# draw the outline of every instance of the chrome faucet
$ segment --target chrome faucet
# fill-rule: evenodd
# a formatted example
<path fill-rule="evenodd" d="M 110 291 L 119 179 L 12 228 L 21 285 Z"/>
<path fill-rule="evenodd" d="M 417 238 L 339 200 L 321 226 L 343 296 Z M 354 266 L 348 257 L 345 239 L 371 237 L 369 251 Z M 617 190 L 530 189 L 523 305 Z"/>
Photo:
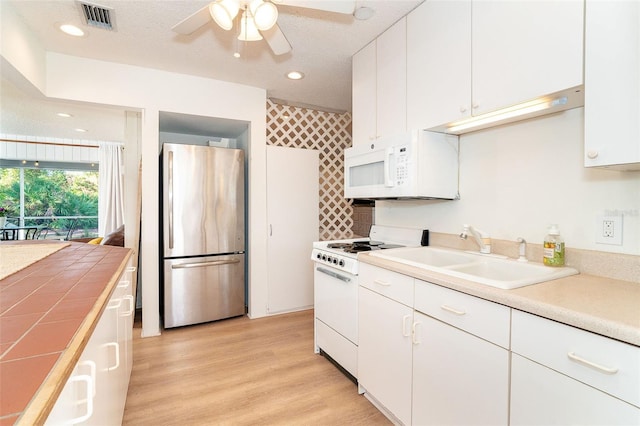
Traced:
<path fill-rule="evenodd" d="M 463 231 L 460 235 L 460 238 L 466 240 L 470 233 L 475 239 L 480 248 L 480 252 L 486 254 L 491 253 L 491 240 L 489 236 L 481 230 L 477 229 L 470 225 L 464 223 L 463 227 Z"/>
<path fill-rule="evenodd" d="M 528 260 L 526 257 L 526 241 L 523 237 L 518 237 L 516 241 L 519 243 L 519 256 L 518 261 L 523 262 L 528 262 Z"/>

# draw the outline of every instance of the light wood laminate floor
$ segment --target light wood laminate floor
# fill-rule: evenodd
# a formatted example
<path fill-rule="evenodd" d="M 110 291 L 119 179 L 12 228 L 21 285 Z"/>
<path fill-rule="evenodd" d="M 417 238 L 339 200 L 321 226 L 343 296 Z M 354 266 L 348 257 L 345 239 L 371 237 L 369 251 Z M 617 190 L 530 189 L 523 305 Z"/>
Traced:
<path fill-rule="evenodd" d="M 252 320 L 242 317 L 200 325 L 164 330 L 161 336 L 141 339 L 139 322 L 134 327 L 134 362 L 124 415 L 123 425 L 386 425 L 390 423 L 369 401 L 357 393 L 357 386 L 327 360 L 313 352 L 313 310 L 299 312 Z"/>

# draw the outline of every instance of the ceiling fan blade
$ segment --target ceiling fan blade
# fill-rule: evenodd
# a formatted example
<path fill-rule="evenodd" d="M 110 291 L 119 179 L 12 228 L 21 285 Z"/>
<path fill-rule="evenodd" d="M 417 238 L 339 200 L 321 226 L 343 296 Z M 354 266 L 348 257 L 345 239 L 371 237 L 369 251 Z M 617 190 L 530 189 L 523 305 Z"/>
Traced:
<path fill-rule="evenodd" d="M 194 32 L 202 26 L 212 21 L 212 19 L 207 5 L 193 14 L 189 16 L 172 27 L 172 30 L 180 34 L 188 35 Z"/>
<path fill-rule="evenodd" d="M 269 29 L 261 32 L 262 36 L 269 45 L 271 49 L 275 55 L 281 55 L 287 53 L 292 50 L 292 48 L 285 36 L 277 24 Z"/>
<path fill-rule="evenodd" d="M 338 13 L 345 14 L 352 14 L 355 9 L 355 1 L 347 0 L 271 0 L 276 4 L 281 4 L 286 6 L 290 6 L 313 9 Z"/>

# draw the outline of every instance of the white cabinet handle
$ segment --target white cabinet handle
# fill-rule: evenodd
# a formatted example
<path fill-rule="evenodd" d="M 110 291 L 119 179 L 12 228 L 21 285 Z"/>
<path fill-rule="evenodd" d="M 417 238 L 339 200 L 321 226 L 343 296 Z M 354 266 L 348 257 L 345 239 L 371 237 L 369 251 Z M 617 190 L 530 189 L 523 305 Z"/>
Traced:
<path fill-rule="evenodd" d="M 86 386 L 87 398 L 82 401 L 78 401 L 79 403 L 86 402 L 86 411 L 85 415 L 69 420 L 70 424 L 76 424 L 83 423 L 91 417 L 93 413 L 93 396 L 91 396 L 94 385 L 94 381 L 91 376 L 87 375 L 80 375 L 72 377 L 68 380 L 71 382 L 85 382 Z"/>
<path fill-rule="evenodd" d="M 457 315 L 461 316 L 466 314 L 466 312 L 455 309 L 447 305 L 441 305 L 441 309 L 454 314 Z"/>
<path fill-rule="evenodd" d="M 129 287 L 130 283 L 130 281 L 126 280 L 122 280 L 124 281 L 120 281 L 117 287 L 120 288 L 125 288 Z"/>
<path fill-rule="evenodd" d="M 129 295 L 125 295 L 122 299 L 128 301 L 129 306 L 128 307 L 127 311 L 121 314 L 121 316 L 126 317 L 128 317 L 132 315 L 134 311 L 134 307 L 133 296 Z"/>
<path fill-rule="evenodd" d="M 598 157 L 599 153 L 598 151 L 594 150 L 589 150 L 587 153 L 587 157 L 590 159 L 596 159 Z"/>
<path fill-rule="evenodd" d="M 378 285 L 385 286 L 390 286 L 391 284 L 391 283 L 386 281 L 380 280 L 374 280 L 374 283 Z"/>
<path fill-rule="evenodd" d="M 417 328 L 419 327 L 421 323 L 419 322 L 414 322 L 412 325 L 412 342 L 415 346 L 416 345 L 421 343 L 418 337 L 418 332 Z"/>
<path fill-rule="evenodd" d="M 567 355 L 569 359 L 575 362 L 594 369 L 603 373 L 611 375 L 618 373 L 618 368 L 614 368 L 606 367 L 602 366 L 587 360 L 577 355 L 573 352 L 569 352 Z"/>
<path fill-rule="evenodd" d="M 138 268 L 134 266 L 130 266 L 126 268 L 126 272 L 135 272 L 137 269 Z"/>
<path fill-rule="evenodd" d="M 408 327 L 407 326 L 407 320 L 410 319 L 411 319 L 412 315 L 405 315 L 403 318 L 403 320 L 402 333 L 404 337 L 408 337 L 410 336 L 410 332 Z"/>
<path fill-rule="evenodd" d="M 92 379 L 93 384 L 92 391 L 88 396 L 91 395 L 92 398 L 95 397 L 96 391 L 96 363 L 90 360 L 86 360 L 81 362 L 77 365 L 82 366 L 89 366 L 90 376 Z"/>
<path fill-rule="evenodd" d="M 107 347 L 112 347 L 114 348 L 115 356 L 115 365 L 107 368 L 108 371 L 112 371 L 118 369 L 120 362 L 120 357 L 119 344 L 116 342 L 110 342 L 104 345 Z"/>
<path fill-rule="evenodd" d="M 467 107 L 463 105 L 462 107 L 461 105 L 459 109 L 460 113 L 466 113 L 467 111 Z"/>

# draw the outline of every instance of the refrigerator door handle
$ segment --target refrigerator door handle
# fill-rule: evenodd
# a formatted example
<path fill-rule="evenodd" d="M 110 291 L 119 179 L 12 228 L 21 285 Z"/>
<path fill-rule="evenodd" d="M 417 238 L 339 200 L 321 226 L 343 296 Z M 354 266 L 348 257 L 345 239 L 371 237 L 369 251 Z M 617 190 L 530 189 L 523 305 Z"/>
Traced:
<path fill-rule="evenodd" d="M 237 259 L 231 259 L 229 260 L 224 260 L 204 262 L 188 263 L 170 265 L 172 269 L 196 268 L 200 267 L 217 266 L 231 264 L 235 264 L 241 261 Z"/>
<path fill-rule="evenodd" d="M 174 248 L 173 212 L 173 151 L 169 151 L 168 154 L 168 211 L 169 245 L 169 250 Z"/>

